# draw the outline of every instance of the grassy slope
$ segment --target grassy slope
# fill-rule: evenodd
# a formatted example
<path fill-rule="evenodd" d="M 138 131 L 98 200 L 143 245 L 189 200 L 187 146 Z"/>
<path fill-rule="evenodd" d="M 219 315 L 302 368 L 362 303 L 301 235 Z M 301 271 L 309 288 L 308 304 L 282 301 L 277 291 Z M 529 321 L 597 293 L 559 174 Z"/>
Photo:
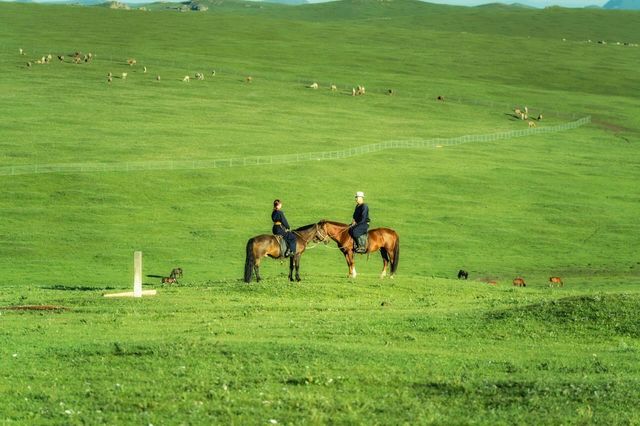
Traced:
<path fill-rule="evenodd" d="M 0 67 L 0 165 L 181 159 L 210 159 L 340 149 L 392 139 L 441 137 L 522 129 L 523 123 L 507 116 L 512 106 L 526 104 L 545 113 L 541 127 L 592 114 L 595 124 L 574 131 L 437 150 L 389 151 L 343 161 L 295 164 L 281 169 L 263 167 L 186 171 L 1 176 L 0 266 L 5 272 L 0 305 L 44 303 L 72 306 L 74 311 L 52 314 L 3 311 L 0 360 L 3 375 L 1 413 L 17 421 L 165 422 L 177 418 L 199 422 L 207 416 L 248 423 L 318 421 L 358 422 L 371 417 L 379 422 L 529 422 L 542 413 L 549 423 L 637 421 L 637 411 L 620 409 L 637 398 L 638 331 L 615 328 L 615 322 L 633 322 L 638 299 L 623 300 L 616 293 L 634 291 L 638 283 L 638 140 L 640 125 L 636 96 L 638 48 L 580 43 L 587 39 L 634 41 L 639 14 L 621 12 L 459 8 L 401 2 L 341 3 L 290 8 L 193 14 L 126 12 L 109 9 L 0 4 Z M 358 258 L 359 282 L 346 287 L 344 262 L 334 249 L 316 248 L 303 257 L 303 287 L 283 283 L 284 266 L 272 261 L 263 263 L 264 286 L 238 286 L 246 238 L 269 230 L 269 204 L 274 197 L 284 198 L 288 219 L 298 226 L 324 218 L 348 221 L 354 189 L 367 191 L 375 226 L 394 226 L 402 237 L 400 275 L 394 284 L 376 281 L 380 260 Z M 182 289 L 163 289 L 157 299 L 106 303 L 99 298 L 100 288 L 129 286 L 132 250 L 144 250 L 146 274 L 165 274 L 176 264 L 188 271 Z M 92 51 L 97 57 L 91 65 L 53 64 L 26 69 L 17 48 L 22 47 L 34 58 L 45 53 Z M 564 298 L 598 292 L 604 299 L 601 322 L 547 306 L 535 315 L 539 303 L 556 300 L 576 312 L 593 307 L 590 300 Z M 448 279 L 462 266 L 475 278 L 497 278 L 503 287 L 457 286 Z M 568 288 L 549 293 L 543 285 L 550 274 L 565 276 Z M 515 274 L 523 274 L 531 285 L 521 293 L 504 287 Z M 312 81 L 340 86 L 338 95 L 304 88 Z M 356 84 L 366 84 L 368 96 L 353 98 L 345 94 Z M 181 77 L 203 71 L 208 79 L 183 85 Z M 105 83 L 108 72 L 129 72 L 129 79 Z M 463 102 L 435 103 L 438 94 Z M 140 67 L 125 66 L 127 57 L 136 57 Z M 250 86 L 241 81 L 249 74 L 255 78 Z M 390 86 L 398 96 L 383 96 Z"/>

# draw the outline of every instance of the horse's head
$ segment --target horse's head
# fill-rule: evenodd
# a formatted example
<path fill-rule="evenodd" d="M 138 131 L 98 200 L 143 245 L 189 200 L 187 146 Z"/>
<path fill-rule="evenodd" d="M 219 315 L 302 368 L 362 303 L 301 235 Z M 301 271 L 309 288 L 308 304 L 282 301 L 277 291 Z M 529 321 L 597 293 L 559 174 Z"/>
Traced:
<path fill-rule="evenodd" d="M 316 230 L 313 241 L 317 243 L 322 242 L 326 244 L 330 241 L 330 237 L 326 229 L 327 222 L 324 219 L 316 224 Z"/>

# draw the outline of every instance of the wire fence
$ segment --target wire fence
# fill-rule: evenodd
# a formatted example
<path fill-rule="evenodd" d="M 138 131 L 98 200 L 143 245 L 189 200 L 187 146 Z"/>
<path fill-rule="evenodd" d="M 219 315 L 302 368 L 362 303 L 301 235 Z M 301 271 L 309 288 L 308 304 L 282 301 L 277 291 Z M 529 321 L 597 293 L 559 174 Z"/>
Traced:
<path fill-rule="evenodd" d="M 591 117 L 587 116 L 575 121 L 561 124 L 556 126 L 528 128 L 520 130 L 478 135 L 467 135 L 451 138 L 415 139 L 390 140 L 342 150 L 263 156 L 255 156 L 226 159 L 198 160 L 179 160 L 132 162 L 43 164 L 6 166 L 0 168 L 0 176 L 8 176 L 50 173 L 125 172 L 137 171 L 210 169 L 285 164 L 302 162 L 336 160 L 394 149 L 413 149 L 438 148 L 476 142 L 490 142 L 527 136 L 559 132 L 576 128 L 591 122 Z"/>

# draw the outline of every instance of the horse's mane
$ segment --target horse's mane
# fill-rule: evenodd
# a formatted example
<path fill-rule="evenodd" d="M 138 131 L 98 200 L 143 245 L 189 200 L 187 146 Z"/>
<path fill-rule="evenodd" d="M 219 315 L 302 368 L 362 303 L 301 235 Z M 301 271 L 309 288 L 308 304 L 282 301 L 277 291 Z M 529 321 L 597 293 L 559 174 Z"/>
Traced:
<path fill-rule="evenodd" d="M 340 226 L 344 226 L 342 227 L 348 226 L 347 224 L 335 221 L 332 221 L 323 219 L 318 223 L 327 223 L 333 225 Z"/>
<path fill-rule="evenodd" d="M 315 223 L 307 225 L 294 229 L 296 231 L 303 231 L 307 230 L 316 225 Z"/>

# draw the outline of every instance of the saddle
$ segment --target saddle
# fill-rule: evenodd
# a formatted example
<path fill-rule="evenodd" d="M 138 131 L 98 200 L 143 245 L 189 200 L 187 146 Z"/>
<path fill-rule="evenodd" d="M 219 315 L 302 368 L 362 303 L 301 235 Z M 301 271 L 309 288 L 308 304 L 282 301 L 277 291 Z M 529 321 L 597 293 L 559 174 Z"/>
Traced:
<path fill-rule="evenodd" d="M 283 255 L 287 252 L 288 246 L 285 239 L 280 235 L 274 235 L 280 246 L 281 253 L 281 257 L 286 257 Z"/>
<path fill-rule="evenodd" d="M 359 236 L 358 237 L 356 241 L 354 241 L 354 251 L 357 253 L 366 253 L 368 240 L 368 234 L 366 231 L 365 233 Z"/>

